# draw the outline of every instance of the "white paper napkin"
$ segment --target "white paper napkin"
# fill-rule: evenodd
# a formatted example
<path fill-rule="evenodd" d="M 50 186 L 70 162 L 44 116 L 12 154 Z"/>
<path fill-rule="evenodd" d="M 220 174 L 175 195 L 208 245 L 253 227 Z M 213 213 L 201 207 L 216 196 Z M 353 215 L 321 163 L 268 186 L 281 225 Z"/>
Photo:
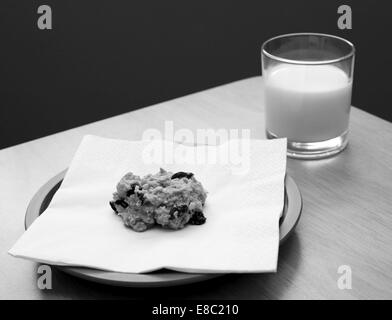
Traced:
<path fill-rule="evenodd" d="M 283 206 L 286 163 L 286 140 L 249 140 L 248 154 L 244 151 L 241 159 L 239 152 L 228 160 L 222 160 L 226 151 L 233 151 L 239 140 L 231 140 L 219 146 L 204 146 L 192 147 L 160 141 L 151 149 L 151 142 L 115 140 L 86 135 L 77 151 L 61 186 L 55 195 L 49 207 L 21 237 L 9 252 L 13 256 L 55 265 L 81 266 L 120 272 L 142 273 L 164 268 L 186 272 L 224 273 L 231 272 L 276 272 L 279 243 L 279 219 Z M 131 171 L 139 175 L 157 172 L 160 167 L 174 172 L 181 171 L 191 171 L 209 193 L 204 212 L 207 219 L 205 224 L 198 226 L 190 225 L 179 231 L 165 230 L 158 227 L 139 233 L 125 227 L 121 219 L 113 212 L 108 203 L 111 199 L 117 183 L 124 174 Z M 214 164 L 213 157 L 195 164 L 194 159 L 201 159 L 214 153 L 218 156 Z M 155 153 L 161 145 L 168 154 Z M 175 151 L 171 160 L 170 148 Z"/>

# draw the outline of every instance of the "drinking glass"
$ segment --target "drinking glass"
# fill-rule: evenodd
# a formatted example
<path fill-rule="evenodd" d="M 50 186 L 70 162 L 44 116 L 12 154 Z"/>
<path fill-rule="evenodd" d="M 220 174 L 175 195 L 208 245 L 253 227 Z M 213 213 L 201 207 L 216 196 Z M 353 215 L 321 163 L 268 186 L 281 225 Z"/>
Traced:
<path fill-rule="evenodd" d="M 286 137 L 288 144 L 287 154 L 291 157 L 306 159 L 314 159 L 327 157 L 338 153 L 346 147 L 348 140 L 349 117 L 351 102 L 355 49 L 352 43 L 342 38 L 332 35 L 313 33 L 298 33 L 278 36 L 268 40 L 262 45 L 262 71 L 264 82 L 266 133 L 268 138 Z"/>

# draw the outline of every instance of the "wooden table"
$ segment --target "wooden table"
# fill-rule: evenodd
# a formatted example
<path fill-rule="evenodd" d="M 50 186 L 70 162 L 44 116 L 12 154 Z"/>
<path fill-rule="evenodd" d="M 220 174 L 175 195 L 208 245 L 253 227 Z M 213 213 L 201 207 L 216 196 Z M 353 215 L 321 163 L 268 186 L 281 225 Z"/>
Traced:
<path fill-rule="evenodd" d="M 179 287 L 154 289 L 118 288 L 92 283 L 72 277 L 54 269 L 53 274 L 53 290 L 40 290 L 37 286 L 37 264 L 8 256 L 7 251 L 24 231 L 24 214 L 29 201 L 38 188 L 50 178 L 67 167 L 83 135 L 90 134 L 127 139 L 140 139 L 144 130 L 152 128 L 163 130 L 164 120 L 173 120 L 175 129 L 220 128 L 251 129 L 251 138 L 264 138 L 263 90 L 261 77 L 254 77 L 97 122 L 5 149 L 0 152 L 0 299 L 26 299 L 129 298 L 141 299 L 149 297 L 163 298 L 282 299 L 355 299 L 392 298 L 392 124 L 356 108 L 352 108 L 351 119 L 350 144 L 344 152 L 332 158 L 315 161 L 288 160 L 288 172 L 296 181 L 302 193 L 304 203 L 302 217 L 293 236 L 280 248 L 278 272 L 274 274 L 229 275 L 207 282 Z M 350 266 L 352 273 L 352 289 L 338 289 L 339 266 Z"/>

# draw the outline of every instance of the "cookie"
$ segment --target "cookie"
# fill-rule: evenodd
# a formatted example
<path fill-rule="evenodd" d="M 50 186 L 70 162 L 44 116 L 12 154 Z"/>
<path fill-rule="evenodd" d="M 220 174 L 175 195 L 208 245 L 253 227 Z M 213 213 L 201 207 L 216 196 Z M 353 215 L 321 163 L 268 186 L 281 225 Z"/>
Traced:
<path fill-rule="evenodd" d="M 148 174 L 142 178 L 130 172 L 125 175 L 117 185 L 117 190 L 113 195 L 113 199 L 110 203 L 111 208 L 121 217 L 125 225 L 140 233 L 156 225 L 166 228 L 175 230 L 184 228 L 186 224 L 200 225 L 205 223 L 206 219 L 203 213 L 203 208 L 205 204 L 207 193 L 200 182 L 198 182 L 192 173 L 182 172 L 172 173 L 161 169 L 157 174 Z"/>

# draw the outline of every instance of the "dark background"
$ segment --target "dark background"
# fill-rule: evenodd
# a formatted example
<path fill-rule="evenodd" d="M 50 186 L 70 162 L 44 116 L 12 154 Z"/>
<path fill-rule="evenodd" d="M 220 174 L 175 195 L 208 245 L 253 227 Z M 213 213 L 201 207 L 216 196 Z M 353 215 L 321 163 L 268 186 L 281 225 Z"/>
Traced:
<path fill-rule="evenodd" d="M 386 1 L 350 1 L 270 0 L 266 1 L 200 0 L 125 0 L 52 0 L 32 1 L 0 0 L 0 149 L 5 147 L 166 100 L 236 80 L 260 74 L 260 47 L 263 41 L 278 34 L 309 31 L 335 34 L 346 38 L 356 44 L 357 52 L 353 105 L 391 121 L 392 116 L 386 107 L 391 89 L 391 43 L 392 17 Z M 343 4 L 351 5 L 353 13 L 353 30 L 339 30 L 337 26 L 337 8 Z M 44 4 L 50 5 L 53 12 L 53 30 L 39 30 L 37 26 L 37 7 Z"/>

